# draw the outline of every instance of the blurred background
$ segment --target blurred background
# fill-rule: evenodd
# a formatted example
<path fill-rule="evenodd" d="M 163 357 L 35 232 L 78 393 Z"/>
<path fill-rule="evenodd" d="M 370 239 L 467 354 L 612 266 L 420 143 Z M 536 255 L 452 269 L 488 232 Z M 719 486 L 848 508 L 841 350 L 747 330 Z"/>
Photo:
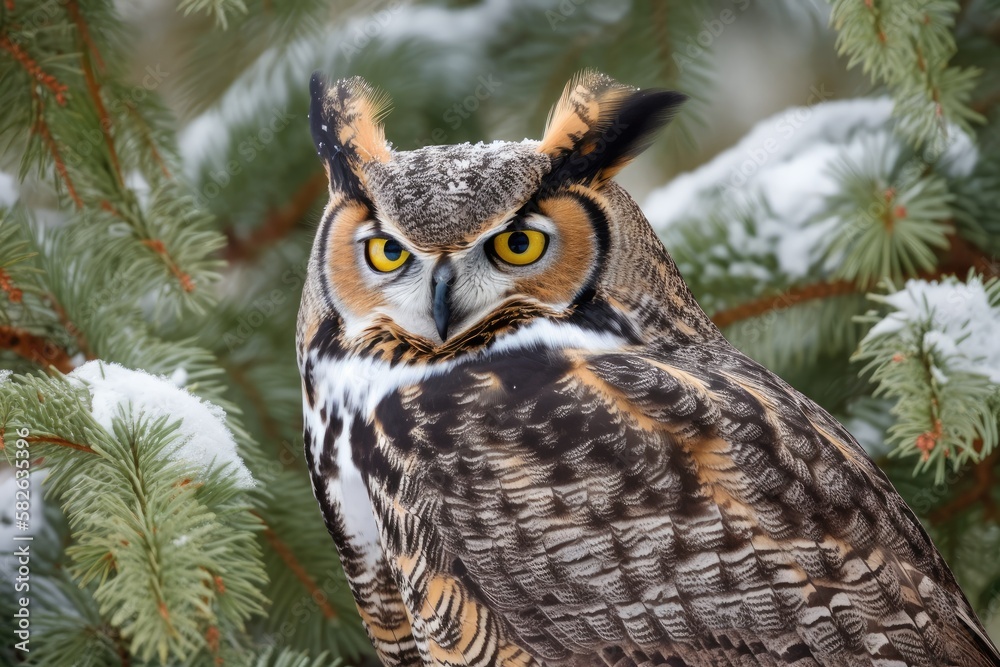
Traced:
<path fill-rule="evenodd" d="M 1000 402 L 1000 150 L 1000 4 L 994 0 L 450 0 L 351 2 L 332 0 L 5 0 L 0 9 L 0 362 L 0 435 L 27 425 L 47 471 L 32 476 L 51 493 L 31 507 L 37 531 L 36 650 L 0 649 L 2 659 L 40 665 L 169 664 L 351 665 L 372 659 L 310 487 L 302 456 L 300 383 L 293 350 L 295 320 L 308 251 L 326 196 L 326 180 L 308 133 L 308 79 L 316 69 L 332 79 L 360 74 L 392 97 L 385 133 L 397 151 L 433 144 L 541 138 L 547 113 L 573 74 L 590 66 L 634 86 L 679 89 L 691 99 L 653 147 L 618 177 L 649 217 L 706 311 L 736 345 L 822 404 L 846 424 L 923 519 L 994 637 L 1000 636 L 1000 531 L 996 507 Z M 103 429 L 87 416 L 92 396 L 61 377 L 98 358 L 148 372 L 219 406 L 257 485 L 248 492 L 213 476 L 179 502 L 205 508 L 240 547 L 211 549 L 213 531 L 167 544 L 156 536 L 157 516 L 141 527 L 126 522 L 139 495 L 168 492 L 86 478 L 98 455 L 113 465 L 106 474 L 146 479 L 148 460 L 116 460 L 152 434 L 177 439 L 172 420 L 117 422 L 119 429 Z M 0 466 L 0 550 L 11 551 L 15 456 L 6 449 L 10 467 Z M 162 610 L 167 588 L 190 621 L 178 628 Z M 5 586 L 0 606 L 8 619 L 16 603 Z M 168 561 L 205 575 L 185 580 Z M 132 556 L 157 567 L 128 570 Z M 157 471 L 187 481 L 183 470 Z"/>

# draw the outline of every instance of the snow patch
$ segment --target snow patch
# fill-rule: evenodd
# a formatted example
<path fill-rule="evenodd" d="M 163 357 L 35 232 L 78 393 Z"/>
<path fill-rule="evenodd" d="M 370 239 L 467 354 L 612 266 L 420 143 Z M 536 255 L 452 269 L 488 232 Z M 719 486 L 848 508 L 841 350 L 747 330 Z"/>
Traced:
<path fill-rule="evenodd" d="M 170 380 L 176 387 L 182 388 L 186 385 L 188 377 L 186 369 L 182 367 L 178 367 L 170 376 Z"/>
<path fill-rule="evenodd" d="M 205 113 L 193 120 L 178 133 L 178 151 L 183 156 L 186 172 L 193 177 L 197 175 L 197 168 L 204 162 L 221 155 L 225 155 L 229 144 L 229 133 L 226 123 L 226 118 L 220 113 L 214 110 Z"/>
<path fill-rule="evenodd" d="M 148 210 L 152 190 L 150 185 L 141 172 L 137 170 L 133 170 L 126 176 L 125 181 L 126 187 L 134 192 L 139 202 L 140 206 L 143 210 Z"/>
<path fill-rule="evenodd" d="M 1000 307 L 991 306 L 990 297 L 981 279 L 972 276 L 966 284 L 950 277 L 940 282 L 909 280 L 902 289 L 881 299 L 895 310 L 873 326 L 865 337 L 865 341 L 878 337 L 898 334 L 915 342 L 921 342 L 924 349 L 933 350 L 937 359 L 945 365 L 935 376 L 939 382 L 945 383 L 948 370 L 986 376 L 993 384 L 1000 384 L 1000 345 L 997 341 L 1000 330 Z M 921 341 L 914 340 L 918 331 L 926 331 Z"/>
<path fill-rule="evenodd" d="M 14 205 L 17 201 L 19 197 L 19 191 L 17 179 L 12 175 L 6 172 L 0 171 L 0 207 L 8 208 Z"/>
<path fill-rule="evenodd" d="M 187 462 L 203 469 L 225 465 L 229 474 L 240 488 L 251 488 L 254 484 L 253 478 L 238 454 L 236 444 L 226 424 L 226 416 L 221 408 L 178 387 L 172 378 L 154 376 L 143 371 L 129 369 L 117 364 L 94 360 L 86 363 L 74 370 L 69 377 L 86 385 L 92 397 L 92 415 L 108 432 L 112 432 L 113 418 L 119 414 L 119 407 L 131 405 L 133 411 L 151 418 L 167 417 L 171 421 L 180 420 L 178 431 L 179 443 L 170 453 L 170 458 Z"/>
<path fill-rule="evenodd" d="M 930 368 L 931 374 L 935 380 L 939 385 L 947 384 L 948 378 L 946 374 L 937 366 L 932 364 Z"/>
<path fill-rule="evenodd" d="M 816 193 L 830 190 L 830 177 L 825 172 L 828 165 L 839 152 L 838 148 L 856 134 L 882 131 L 891 115 L 892 102 L 887 98 L 820 103 L 811 107 L 798 107 L 785 110 L 760 122 L 739 142 L 696 170 L 682 175 L 650 195 L 643 210 L 658 230 L 692 213 L 709 199 L 713 199 L 722 192 L 725 197 L 736 199 L 762 190 L 767 202 L 782 196 L 784 211 L 795 211 L 800 203 L 815 207 L 812 200 Z"/>
<path fill-rule="evenodd" d="M 893 135 L 893 102 L 888 98 L 861 98 L 790 108 L 760 122 L 740 141 L 694 171 L 682 174 L 652 193 L 642 207 L 651 224 L 662 236 L 676 225 L 698 225 L 714 215 L 726 218 L 728 238 L 718 238 L 719 245 L 741 248 L 754 255 L 774 255 L 779 271 L 793 280 L 805 277 L 816 261 L 836 219 L 825 220 L 821 217 L 828 208 L 828 199 L 841 190 L 833 168 L 844 161 L 859 163 L 877 147 L 886 155 L 899 150 L 902 141 Z M 971 138 L 957 128 L 950 128 L 950 142 L 934 164 L 941 172 L 956 177 L 969 174 L 979 158 Z M 747 239 L 741 220 L 750 213 L 756 225 L 756 233 Z"/>

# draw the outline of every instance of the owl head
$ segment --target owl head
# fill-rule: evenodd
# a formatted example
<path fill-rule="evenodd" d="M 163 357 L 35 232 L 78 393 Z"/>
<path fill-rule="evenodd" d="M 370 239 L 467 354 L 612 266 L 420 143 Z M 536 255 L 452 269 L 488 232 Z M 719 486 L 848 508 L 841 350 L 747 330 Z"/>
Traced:
<path fill-rule="evenodd" d="M 611 179 L 652 142 L 654 133 L 670 119 L 686 97 L 676 92 L 633 89 L 597 72 L 585 72 L 572 79 L 551 112 L 542 140 L 435 146 L 396 152 L 386 141 L 381 121 L 389 102 L 360 77 L 329 84 L 317 73 L 311 80 L 310 127 L 316 147 L 329 177 L 330 198 L 315 239 L 300 321 L 300 346 L 313 338 L 323 322 L 340 347 L 399 360 L 423 356 L 449 356 L 488 345 L 502 334 L 539 318 L 577 321 L 583 326 L 611 328 L 619 335 L 637 337 L 670 311 L 688 307 L 690 297 L 668 256 L 635 203 Z M 701 321 L 681 322 L 681 329 L 697 330 Z"/>

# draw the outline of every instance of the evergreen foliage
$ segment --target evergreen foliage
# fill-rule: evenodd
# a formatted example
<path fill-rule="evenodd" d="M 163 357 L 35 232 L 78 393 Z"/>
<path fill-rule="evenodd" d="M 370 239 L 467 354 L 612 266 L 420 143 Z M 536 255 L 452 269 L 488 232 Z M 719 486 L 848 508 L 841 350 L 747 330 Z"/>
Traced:
<path fill-rule="evenodd" d="M 592 66 L 630 84 L 680 89 L 692 97 L 665 140 L 622 176 L 663 185 L 716 130 L 702 124 L 729 73 L 715 69 L 726 39 L 757 24 L 823 33 L 824 12 L 796 2 L 756 3 L 751 0 L 381 0 L 187 0 L 160 10 L 175 54 L 169 59 L 136 38 L 135 9 L 109 0 L 5 0 L 0 6 L 0 363 L 0 503 L 0 571 L 13 573 L 9 499 L 23 439 L 31 461 L 31 653 L 0 644 L 0 663 L 50 666 L 227 664 L 290 667 L 363 664 L 373 658 L 309 484 L 302 453 L 300 387 L 293 346 L 296 313 L 309 244 L 327 189 L 306 124 L 308 76 L 316 68 L 333 77 L 361 74 L 389 93 L 395 102 L 386 130 L 395 147 L 538 136 L 550 105 L 574 71 Z M 1000 512 L 996 511 L 1000 388 L 995 337 L 1000 305 L 1000 4 L 994 0 L 830 0 L 827 14 L 841 54 L 835 76 L 855 67 L 869 87 L 859 99 L 832 102 L 819 77 L 799 107 L 782 111 L 700 170 L 676 178 L 641 203 L 701 303 L 730 340 L 836 414 L 868 449 L 927 526 L 995 638 L 1000 636 Z M 202 468 L 176 456 L 188 414 L 155 417 L 125 403 L 109 423 L 95 418 L 95 398 L 72 371 L 95 359 L 149 372 L 218 407 L 256 484 L 242 488 L 227 467 Z M 5 579 L 0 614 L 11 620 L 19 602 Z"/>
<path fill-rule="evenodd" d="M 833 4 L 833 21 L 838 33 L 838 48 L 849 56 L 848 67 L 860 64 L 865 72 L 887 87 L 896 102 L 899 131 L 915 142 L 922 143 L 945 139 L 947 124 L 952 123 L 967 131 L 971 129 L 970 122 L 982 119 L 969 105 L 979 74 L 978 68 L 948 66 L 957 49 L 953 31 L 960 4 L 957 0 L 875 1 L 855 2 L 851 0 L 835 0 Z"/>
<path fill-rule="evenodd" d="M 971 461 L 977 462 L 992 452 L 998 444 L 997 415 L 1000 411 L 1000 354 L 993 338 L 986 331 L 997 331 L 1000 326 L 1000 281 L 994 278 L 985 283 L 973 272 L 963 284 L 951 275 L 939 282 L 909 281 L 903 290 L 893 290 L 889 296 L 873 295 L 872 300 L 889 307 L 888 316 L 873 315 L 866 319 L 876 323 L 861 342 L 857 357 L 870 360 L 868 367 L 878 385 L 876 395 L 883 394 L 896 400 L 892 412 L 896 420 L 889 430 L 890 441 L 897 445 L 892 453 L 897 456 L 918 455 L 917 469 L 934 469 L 937 484 L 943 482 L 949 460 L 954 471 Z"/>

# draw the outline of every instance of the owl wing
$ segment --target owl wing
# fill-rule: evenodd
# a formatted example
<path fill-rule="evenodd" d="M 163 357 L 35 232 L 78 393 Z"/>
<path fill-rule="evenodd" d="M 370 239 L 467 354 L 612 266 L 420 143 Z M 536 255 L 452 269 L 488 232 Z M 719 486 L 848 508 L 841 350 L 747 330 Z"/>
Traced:
<path fill-rule="evenodd" d="M 610 353 L 566 351 L 515 352 L 464 365 L 386 397 L 374 412 L 373 442 L 353 449 L 362 460 L 388 556 L 396 563 L 398 585 L 410 608 L 419 610 L 413 628 L 443 665 L 552 663 L 638 665 L 1000 665 L 1000 660 L 943 561 L 909 509 L 851 436 L 823 410 L 737 351 L 721 345 L 712 348 Z"/>

